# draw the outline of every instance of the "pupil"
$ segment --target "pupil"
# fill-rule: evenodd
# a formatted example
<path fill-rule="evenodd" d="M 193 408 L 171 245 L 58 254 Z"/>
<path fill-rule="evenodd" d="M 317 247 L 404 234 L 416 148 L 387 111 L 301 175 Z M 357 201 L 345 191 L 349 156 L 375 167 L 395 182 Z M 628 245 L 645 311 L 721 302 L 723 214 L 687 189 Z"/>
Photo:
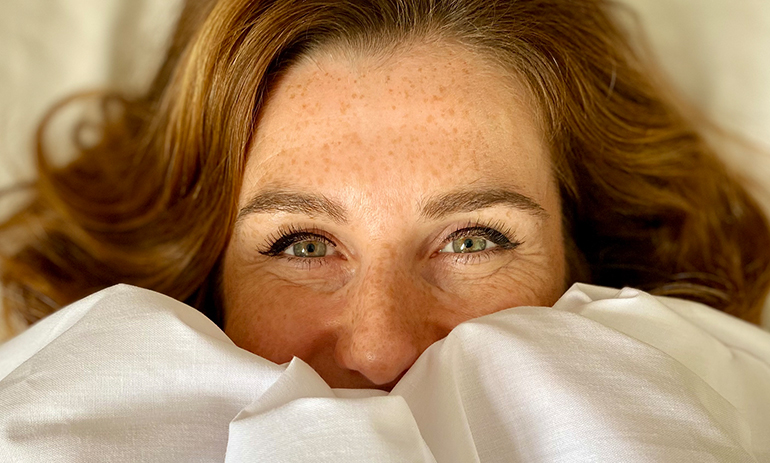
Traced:
<path fill-rule="evenodd" d="M 307 253 L 311 254 L 314 253 L 316 248 L 314 244 L 310 243 L 309 245 L 308 243 L 306 250 L 307 248 Z"/>
<path fill-rule="evenodd" d="M 466 239 L 464 243 L 464 248 L 468 249 L 469 248 L 473 248 L 474 244 L 474 243 L 472 239 Z"/>

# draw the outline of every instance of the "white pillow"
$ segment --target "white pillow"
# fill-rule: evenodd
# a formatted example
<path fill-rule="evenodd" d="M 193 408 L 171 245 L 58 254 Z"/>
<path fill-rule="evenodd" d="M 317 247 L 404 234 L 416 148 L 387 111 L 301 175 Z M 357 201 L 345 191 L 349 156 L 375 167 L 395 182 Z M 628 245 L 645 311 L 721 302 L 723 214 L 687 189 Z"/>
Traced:
<path fill-rule="evenodd" d="M 112 88 L 139 94 L 147 87 L 163 58 L 170 34 L 181 10 L 182 0 L 47 0 L 43 1 L 3 0 L 0 6 L 0 86 L 0 189 L 21 179 L 33 179 L 32 138 L 37 124 L 53 103 L 76 92 Z"/>
<path fill-rule="evenodd" d="M 770 460 L 770 333 L 697 303 L 654 297 L 632 289 L 618 290 L 577 284 L 551 308 L 519 307 L 463 323 L 424 352 L 389 395 L 382 391 L 330 389 L 313 370 L 299 359 L 279 366 L 236 347 L 215 325 L 194 309 L 160 294 L 129 286 L 113 286 L 58 312 L 0 347 L 0 461 L 115 462 L 158 461 L 295 462 L 538 462 L 609 461 L 745 462 Z"/>
<path fill-rule="evenodd" d="M 735 131 L 770 151 L 770 44 L 770 3 L 765 0 L 621 0 L 637 14 L 647 34 L 653 52 L 668 76 L 691 102 L 705 112 L 720 125 Z M 755 153 L 755 161 L 759 160 L 764 173 L 770 172 L 770 159 L 767 153 Z M 748 173 L 758 167 L 738 158 L 737 163 Z M 768 176 L 761 178 L 769 187 Z"/>

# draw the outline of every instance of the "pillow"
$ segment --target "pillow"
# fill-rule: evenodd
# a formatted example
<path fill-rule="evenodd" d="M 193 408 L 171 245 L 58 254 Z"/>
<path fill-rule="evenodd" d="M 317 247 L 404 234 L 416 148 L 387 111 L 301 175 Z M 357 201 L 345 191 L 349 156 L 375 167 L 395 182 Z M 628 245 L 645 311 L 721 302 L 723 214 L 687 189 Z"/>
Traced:
<path fill-rule="evenodd" d="M 392 391 L 330 389 L 308 365 L 298 359 L 279 366 L 235 346 L 216 326 L 194 309 L 161 294 L 123 284 L 101 291 L 50 316 L 0 348 L 0 461 L 136 461 L 405 462 L 702 461 L 766 461 L 770 456 L 770 334 L 720 312 L 692 302 L 655 297 L 633 289 L 620 290 L 576 284 L 552 308 L 518 307 L 464 323 L 425 351 Z"/>
<path fill-rule="evenodd" d="M 737 132 L 766 150 L 770 149 L 770 56 L 767 52 L 770 48 L 770 3 L 763 0 L 744 0 L 740 2 L 725 0 L 622 0 L 637 16 L 646 35 L 655 59 L 660 63 L 666 75 L 686 98 L 721 126 Z M 754 178 L 762 179 L 769 188 L 767 175 L 770 171 L 770 157 L 765 153 L 753 153 L 754 159 L 735 158 L 729 152 L 725 156 L 747 174 L 752 174 L 753 169 L 760 168 L 765 175 L 761 177 L 755 172 Z"/>

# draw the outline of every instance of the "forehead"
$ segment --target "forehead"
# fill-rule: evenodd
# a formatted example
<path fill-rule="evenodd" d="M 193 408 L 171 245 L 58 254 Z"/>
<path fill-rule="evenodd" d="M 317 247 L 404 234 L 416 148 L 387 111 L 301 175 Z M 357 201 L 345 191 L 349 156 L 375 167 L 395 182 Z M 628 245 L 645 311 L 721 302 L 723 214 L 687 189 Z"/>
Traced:
<path fill-rule="evenodd" d="M 542 196 L 551 182 L 549 158 L 528 92 L 514 76 L 459 45 L 418 45 L 401 50 L 385 58 L 345 54 L 332 49 L 318 51 L 290 68 L 274 87 L 263 110 L 249 157 L 244 183 L 244 195 L 264 186 L 307 189 L 331 195 L 361 185 L 356 194 L 382 197 L 407 192 L 427 195 L 473 183 L 519 187 L 535 197 Z"/>

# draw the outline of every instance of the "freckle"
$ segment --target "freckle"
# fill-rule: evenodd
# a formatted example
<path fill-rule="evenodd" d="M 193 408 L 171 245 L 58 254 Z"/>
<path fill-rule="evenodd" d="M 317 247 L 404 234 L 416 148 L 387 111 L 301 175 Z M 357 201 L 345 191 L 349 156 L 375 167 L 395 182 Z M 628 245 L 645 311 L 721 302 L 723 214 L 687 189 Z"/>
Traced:
<path fill-rule="evenodd" d="M 395 104 L 394 106 L 393 104 L 392 109 L 395 110 L 396 108 Z"/>
<path fill-rule="evenodd" d="M 449 108 L 447 112 L 448 112 L 448 114 L 452 116 L 455 115 L 455 110 L 453 108 Z"/>
<path fill-rule="evenodd" d="M 458 129 L 456 128 L 457 127 L 453 128 L 453 133 L 456 134 L 458 133 Z"/>
<path fill-rule="evenodd" d="M 409 98 L 410 96 L 409 92 L 405 90 L 404 93 L 405 98 Z"/>
<path fill-rule="evenodd" d="M 302 104 L 302 109 L 307 109 L 307 104 Z"/>
<path fill-rule="evenodd" d="M 430 124 L 434 122 L 435 120 L 434 116 L 433 115 L 429 115 L 426 119 L 426 122 Z"/>
<path fill-rule="evenodd" d="M 290 94 L 289 98 L 292 99 L 294 99 L 296 95 L 296 93 L 291 93 L 293 94 Z"/>

